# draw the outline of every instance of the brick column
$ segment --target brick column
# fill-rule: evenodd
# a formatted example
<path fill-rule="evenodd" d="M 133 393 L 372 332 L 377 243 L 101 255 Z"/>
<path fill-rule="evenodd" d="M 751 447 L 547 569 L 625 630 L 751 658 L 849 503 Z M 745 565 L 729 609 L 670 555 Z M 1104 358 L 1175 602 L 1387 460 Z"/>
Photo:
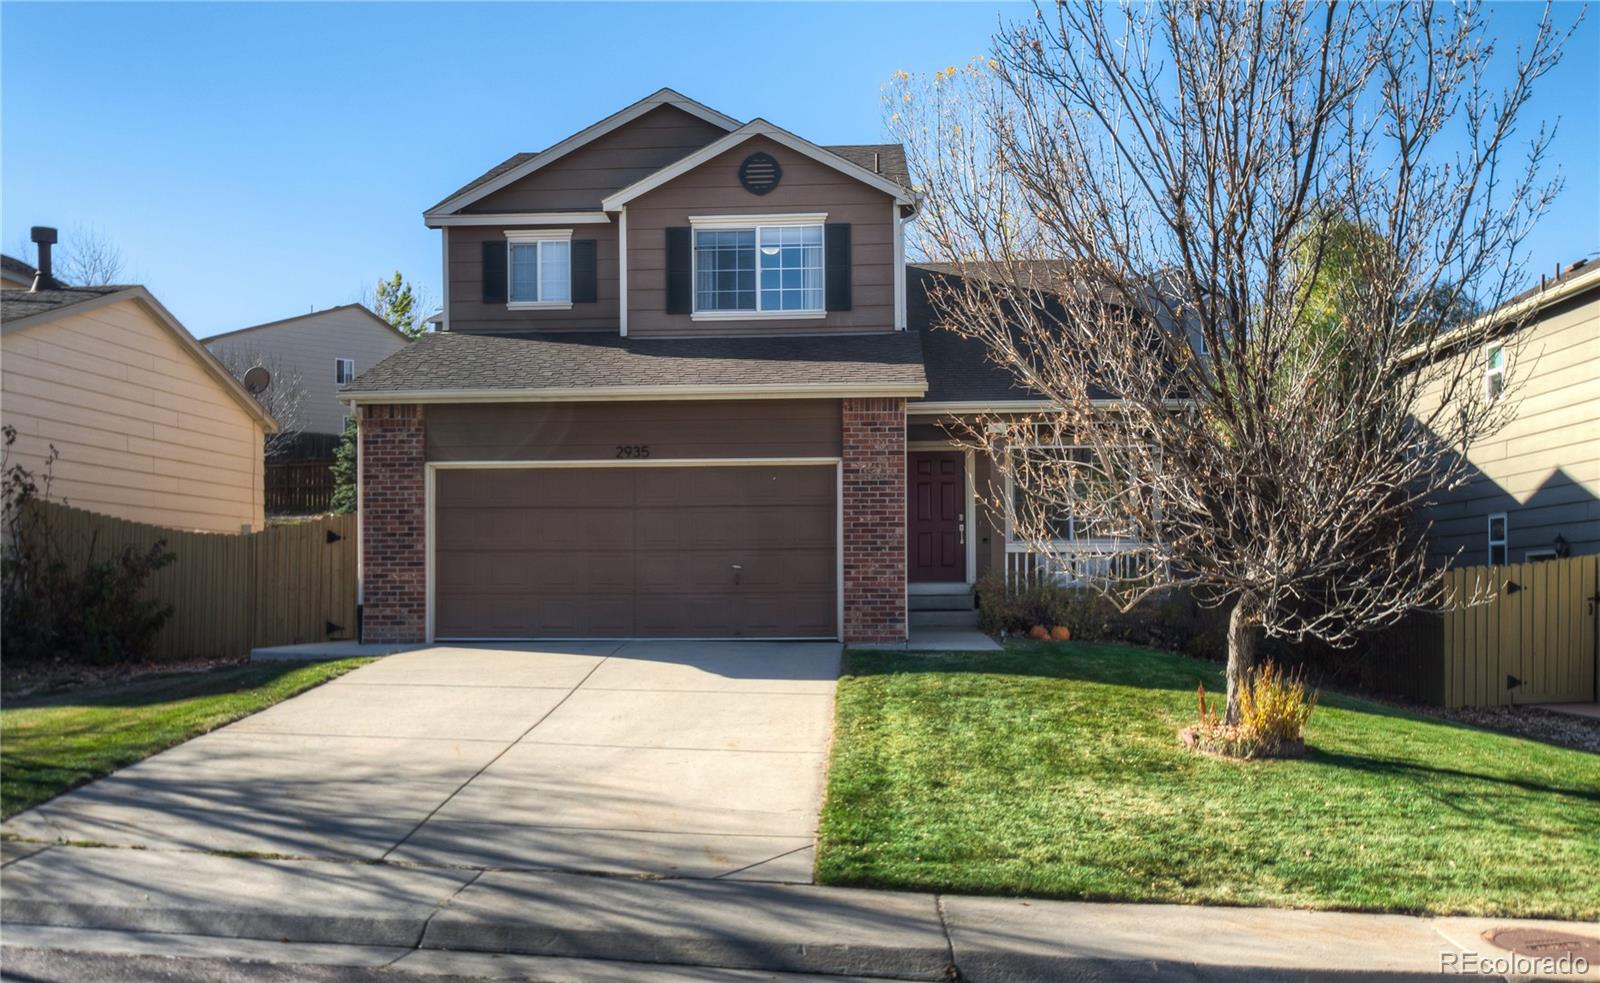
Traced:
<path fill-rule="evenodd" d="M 847 642 L 902 642 L 907 636 L 906 589 L 906 410 L 903 398 L 844 399 L 843 404 L 843 463 L 842 474 L 844 610 L 843 636 Z"/>
<path fill-rule="evenodd" d="M 362 470 L 360 507 L 363 592 L 362 642 L 425 642 L 426 627 L 425 480 L 424 418 L 421 405 L 361 405 L 359 463 Z"/>

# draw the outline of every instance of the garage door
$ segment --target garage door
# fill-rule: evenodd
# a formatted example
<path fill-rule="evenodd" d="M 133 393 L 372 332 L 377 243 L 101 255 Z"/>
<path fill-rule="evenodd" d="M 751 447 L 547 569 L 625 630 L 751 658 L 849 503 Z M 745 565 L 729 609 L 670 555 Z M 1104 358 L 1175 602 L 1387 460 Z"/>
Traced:
<path fill-rule="evenodd" d="M 439 469 L 435 476 L 435 636 L 439 638 L 682 637 L 836 637 L 836 473 L 833 466 L 791 466 Z"/>

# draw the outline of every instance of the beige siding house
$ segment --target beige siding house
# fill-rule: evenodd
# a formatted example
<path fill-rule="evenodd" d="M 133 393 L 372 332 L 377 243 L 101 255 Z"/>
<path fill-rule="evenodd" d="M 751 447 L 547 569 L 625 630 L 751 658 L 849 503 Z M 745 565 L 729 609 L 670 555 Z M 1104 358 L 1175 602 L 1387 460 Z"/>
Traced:
<path fill-rule="evenodd" d="M 348 409 L 338 400 L 338 387 L 407 345 L 405 336 L 362 305 L 354 303 L 216 335 L 204 340 L 204 345 L 238 377 L 253 365 L 262 365 L 271 372 L 274 385 L 298 385 L 305 391 L 298 418 L 279 421 L 287 428 L 310 434 L 341 434 Z"/>
<path fill-rule="evenodd" d="M 18 431 L 11 461 L 42 475 L 51 445 L 57 449 L 50 497 L 74 506 L 136 521 L 184 529 L 229 533 L 263 528 L 263 437 L 278 428 L 272 418 L 145 288 L 130 286 L 6 291 L 0 305 L 0 419 Z"/>
<path fill-rule="evenodd" d="M 1600 553 L 1600 263 L 1577 267 L 1491 315 L 1505 320 L 1506 332 L 1481 351 L 1462 353 L 1482 363 L 1486 385 L 1499 386 L 1496 375 L 1504 372 L 1507 397 L 1516 399 L 1515 417 L 1497 433 L 1470 449 L 1468 457 L 1474 477 L 1429 511 L 1433 525 L 1430 554 L 1434 562 L 1459 564 L 1518 563 L 1556 556 Z"/>

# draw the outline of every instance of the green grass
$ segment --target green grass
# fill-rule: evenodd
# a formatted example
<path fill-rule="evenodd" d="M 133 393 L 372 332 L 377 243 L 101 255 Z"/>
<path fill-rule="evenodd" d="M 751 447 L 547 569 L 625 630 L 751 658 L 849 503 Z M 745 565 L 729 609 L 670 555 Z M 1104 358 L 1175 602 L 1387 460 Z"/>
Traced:
<path fill-rule="evenodd" d="M 1309 754 L 1301 761 L 1236 762 L 1196 754 L 1180 747 L 1175 732 L 1195 716 L 1195 683 L 1220 691 L 1216 665 L 1125 645 L 1075 644 L 1061 647 L 1019 646 L 991 655 L 849 654 L 838 691 L 836 733 L 817 864 L 819 879 L 828 884 L 1089 899 L 1595 919 L 1600 907 L 1600 756 L 1407 714 L 1381 704 L 1326 693 L 1308 725 Z"/>
<path fill-rule="evenodd" d="M 8 817 L 89 781 L 292 696 L 372 660 L 348 659 L 307 664 L 273 663 L 234 666 L 208 671 L 154 675 L 123 684 L 86 688 L 33 701 L 12 703 L 0 710 L 0 816 Z"/>

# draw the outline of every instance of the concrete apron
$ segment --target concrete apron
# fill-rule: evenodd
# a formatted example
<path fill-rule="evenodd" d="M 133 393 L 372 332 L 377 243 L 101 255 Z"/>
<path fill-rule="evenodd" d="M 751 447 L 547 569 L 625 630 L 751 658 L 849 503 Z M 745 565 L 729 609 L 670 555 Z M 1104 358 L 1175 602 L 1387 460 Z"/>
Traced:
<path fill-rule="evenodd" d="M 1152 978 L 1168 980 L 1411 979 L 1434 975 L 1463 954 L 1506 957 L 1481 939 L 1483 931 L 1515 925 L 1554 927 L 1594 937 L 1594 926 L 1470 918 L 1425 918 L 1324 912 L 1036 901 L 849 890 L 738 881 L 650 880 L 553 873 L 478 871 L 406 866 L 266 860 L 171 852 L 55 847 L 11 861 L 0 906 L 9 946 L 107 952 L 144 952 L 359 966 L 381 960 L 397 969 L 459 974 L 483 963 L 463 953 L 507 953 L 546 959 L 588 959 L 652 965 L 921 980 L 995 981 Z M 1600 965 L 1583 978 L 1600 979 Z"/>
<path fill-rule="evenodd" d="M 632 875 L 747 878 L 809 884 L 839 655 L 837 644 L 607 642 L 446 647 L 396 654 L 243 720 L 160 754 L 15 817 L 0 828 L 21 838 L 175 850 L 224 851 L 319 860 L 393 861 L 451 867 L 575 871 Z"/>

